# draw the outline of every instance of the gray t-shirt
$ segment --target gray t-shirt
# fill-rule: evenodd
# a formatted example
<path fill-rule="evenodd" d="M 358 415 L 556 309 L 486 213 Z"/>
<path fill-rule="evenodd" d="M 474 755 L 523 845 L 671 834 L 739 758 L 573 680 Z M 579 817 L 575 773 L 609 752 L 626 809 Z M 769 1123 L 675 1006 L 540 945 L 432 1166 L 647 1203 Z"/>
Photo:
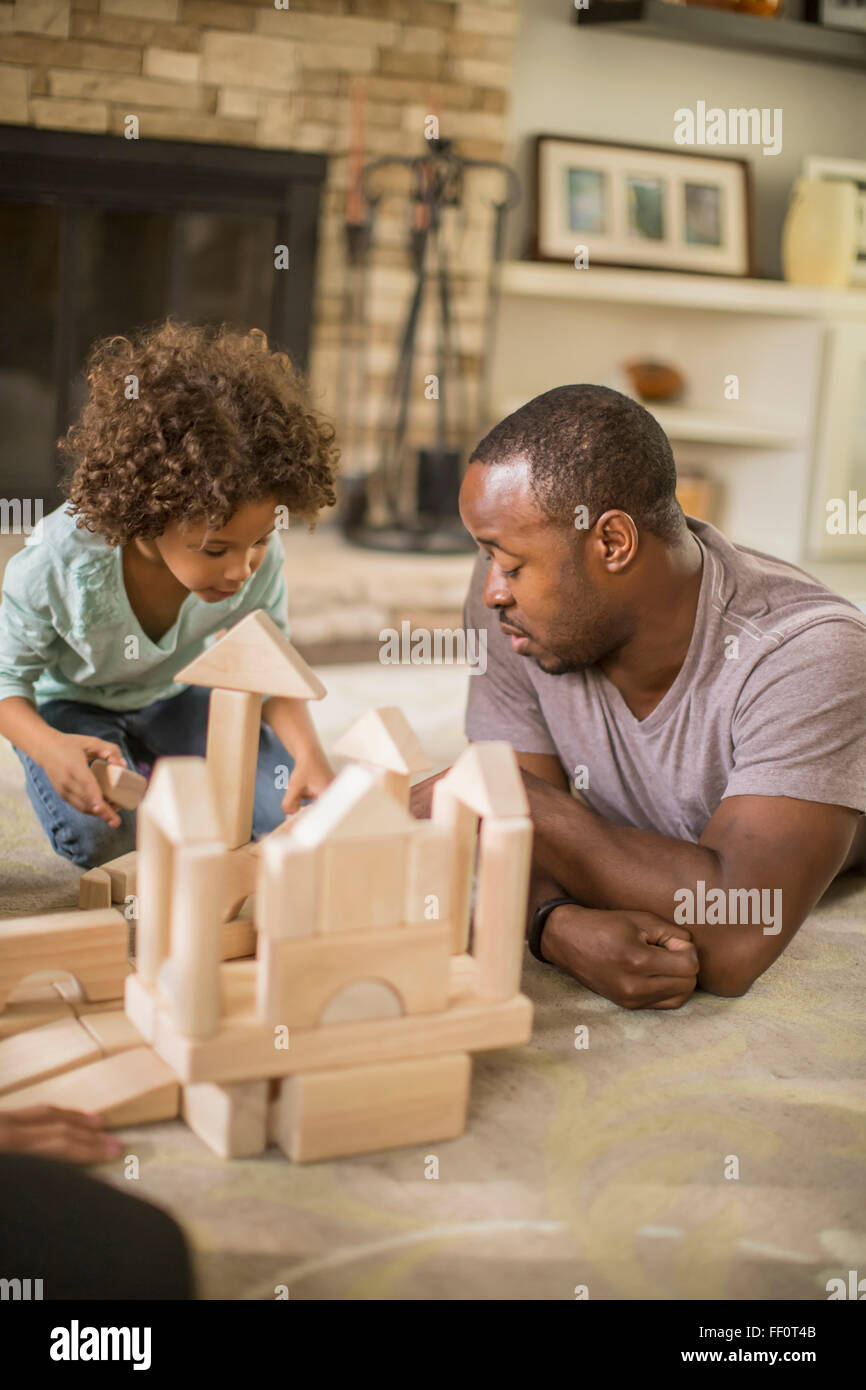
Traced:
<path fill-rule="evenodd" d="M 499 627 L 498 614 L 482 603 L 487 557 L 479 557 L 466 603 L 465 626 L 487 629 L 487 669 L 471 678 L 465 731 L 471 741 L 505 739 L 518 752 L 556 754 L 569 778 L 584 766 L 575 783 L 587 805 L 609 821 L 696 842 L 724 796 L 744 795 L 780 796 L 852 807 L 862 813 L 866 807 L 866 615 L 799 568 L 761 552 L 734 545 L 713 526 L 690 517 L 686 520 L 703 551 L 703 571 L 694 629 L 686 658 L 672 686 L 648 717 L 638 721 L 618 691 L 597 666 L 559 676 L 546 674 L 530 659 L 514 653 Z"/>

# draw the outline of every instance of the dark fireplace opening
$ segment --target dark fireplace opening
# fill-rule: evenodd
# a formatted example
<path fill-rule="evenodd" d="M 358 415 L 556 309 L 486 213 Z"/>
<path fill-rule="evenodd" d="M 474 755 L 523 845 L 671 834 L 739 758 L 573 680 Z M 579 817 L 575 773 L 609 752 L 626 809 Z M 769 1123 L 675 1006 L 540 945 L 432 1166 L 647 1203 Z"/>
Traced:
<path fill-rule="evenodd" d="M 300 367 L 308 367 L 319 200 L 328 162 L 322 155 L 164 141 L 145 141 L 0 125 L 0 495 L 42 502 L 46 512 L 59 503 L 57 440 L 75 416 L 84 398 L 83 364 L 93 341 L 110 334 L 123 334 L 169 315 L 195 323 L 264 328 L 272 345 L 286 351 Z"/>

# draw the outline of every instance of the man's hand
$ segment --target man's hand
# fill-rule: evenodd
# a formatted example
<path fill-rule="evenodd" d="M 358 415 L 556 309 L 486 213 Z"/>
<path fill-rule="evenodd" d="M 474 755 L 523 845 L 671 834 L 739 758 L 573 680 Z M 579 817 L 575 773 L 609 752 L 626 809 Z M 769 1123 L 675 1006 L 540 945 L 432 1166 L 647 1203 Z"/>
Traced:
<path fill-rule="evenodd" d="M 665 922 L 650 913 L 639 911 L 598 910 L 566 905 L 552 910 L 541 937 L 541 955 L 595 992 L 626 1009 L 650 1008 L 665 1009 L 679 1008 L 692 994 L 697 983 L 698 957 L 688 930 Z"/>
<path fill-rule="evenodd" d="M 37 759 L 57 792 L 70 805 L 81 812 L 99 817 L 114 829 L 120 827 L 121 821 L 116 809 L 104 796 L 89 766 L 91 761 L 98 758 L 125 769 L 127 765 L 119 747 L 115 744 L 91 735 L 81 735 L 52 731 Z"/>
<path fill-rule="evenodd" d="M 101 1162 L 117 1156 L 123 1151 L 120 1141 L 103 1133 L 100 1116 L 44 1105 L 0 1112 L 0 1151 L 32 1154 L 84 1164 Z"/>
<path fill-rule="evenodd" d="M 295 762 L 281 806 L 285 815 L 290 815 L 301 809 L 302 800 L 306 798 L 314 798 L 321 794 L 334 779 L 335 774 L 323 752 L 317 750 L 308 756 L 302 756 Z"/>

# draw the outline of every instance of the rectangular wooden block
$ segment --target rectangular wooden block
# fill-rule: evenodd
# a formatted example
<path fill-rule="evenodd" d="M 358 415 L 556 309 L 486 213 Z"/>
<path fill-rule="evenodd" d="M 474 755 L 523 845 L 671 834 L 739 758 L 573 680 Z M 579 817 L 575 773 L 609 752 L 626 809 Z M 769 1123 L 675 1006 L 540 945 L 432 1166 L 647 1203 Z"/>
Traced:
<path fill-rule="evenodd" d="M 322 884 L 322 858 L 319 850 L 307 848 L 280 834 L 280 827 L 260 844 L 255 920 L 260 930 L 272 937 L 299 937 L 313 935 L 317 928 L 319 895 Z"/>
<path fill-rule="evenodd" d="M 71 1018 L 54 1021 L 0 1041 L 0 1094 L 11 1092 L 73 1069 L 88 1061 L 97 1060 L 102 1054 L 99 1045 L 77 1019 Z"/>
<path fill-rule="evenodd" d="M 213 786 L 225 844 L 231 849 L 245 844 L 251 836 L 255 781 L 261 719 L 261 696 L 243 691 L 213 689 L 210 697 L 206 759 Z"/>
<path fill-rule="evenodd" d="M 211 1080 L 223 1082 L 292 1075 L 310 1071 L 466 1051 L 470 1052 L 514 1046 L 529 1042 L 532 1025 L 532 1004 L 523 994 L 502 1003 L 482 1001 L 473 994 L 463 994 L 441 1012 L 404 1017 L 347 1022 L 328 1027 L 290 1030 L 288 1048 L 277 1047 L 274 1028 L 259 1024 L 250 1005 L 237 998 L 232 1019 L 223 1020 L 217 1037 L 197 1042 L 178 1034 L 164 1010 L 155 1010 L 155 1048 L 184 1082 Z"/>
<path fill-rule="evenodd" d="M 318 929 L 322 932 L 339 932 L 399 927 L 403 920 L 407 851 L 407 836 L 395 836 L 382 839 L 326 843 L 322 850 L 321 889 Z"/>
<path fill-rule="evenodd" d="M 341 932 L 305 939 L 273 939 L 261 935 L 259 939 L 259 1005 L 261 1021 L 293 1028 L 314 1028 L 327 1006 L 342 989 L 362 979 L 381 979 L 397 993 L 406 1014 L 427 1013 L 445 1008 L 448 1000 L 450 933 L 447 923 L 405 927 L 390 930 Z"/>
<path fill-rule="evenodd" d="M 127 968 L 127 922 L 114 908 L 85 911 L 76 911 L 0 921 L 0 1010 L 17 984 L 34 972 L 56 969 L 58 974 L 68 971 L 74 976 L 88 1000 L 96 1000 L 120 997 Z"/>
<path fill-rule="evenodd" d="M 91 1063 L 21 1090 L 0 1097 L 0 1110 L 44 1104 L 101 1114 L 106 1129 L 173 1118 L 178 1114 L 180 1089 L 175 1075 L 162 1059 L 147 1046 L 140 1047 Z"/>
<path fill-rule="evenodd" d="M 151 1043 L 155 1042 L 156 1032 L 157 998 L 156 991 L 148 988 L 138 973 L 129 974 L 125 982 L 124 999 L 124 1010 L 128 1019 L 145 1040 Z"/>
<path fill-rule="evenodd" d="M 8 1004 L 4 1010 L 0 1012 L 0 1039 L 12 1037 L 55 1021 L 76 1019 L 74 1011 L 54 990 L 50 990 L 50 995 L 35 1000 L 21 999 Z"/>
<path fill-rule="evenodd" d="M 465 1129 L 471 1070 L 470 1059 L 466 1052 L 369 1066 L 349 1067 L 331 1071 L 311 1072 L 284 1080 L 277 1123 L 277 1142 L 290 1159 L 302 1162 L 455 1138 Z"/>
<path fill-rule="evenodd" d="M 80 1018 L 78 1022 L 99 1047 L 103 1056 L 110 1056 L 142 1045 L 142 1037 L 139 1031 L 128 1018 L 123 1008 L 110 1011 L 90 1014 Z"/>
<path fill-rule="evenodd" d="M 417 833 L 410 838 L 403 913 L 403 920 L 411 924 L 433 920 L 450 923 L 453 864 L 456 848 L 447 829 L 432 822 L 420 822 Z"/>
<path fill-rule="evenodd" d="M 188 1125 L 215 1153 L 224 1158 L 251 1157 L 263 1152 L 267 1144 L 267 1129 L 269 1081 L 263 1080 L 222 1085 L 208 1082 L 183 1087 L 181 1114 Z"/>
<path fill-rule="evenodd" d="M 240 909 L 245 899 L 256 891 L 256 885 L 259 866 L 259 858 L 256 846 L 250 843 L 226 853 L 224 861 L 225 882 L 224 889 L 224 905 L 223 920 L 229 920 L 238 917 Z"/>

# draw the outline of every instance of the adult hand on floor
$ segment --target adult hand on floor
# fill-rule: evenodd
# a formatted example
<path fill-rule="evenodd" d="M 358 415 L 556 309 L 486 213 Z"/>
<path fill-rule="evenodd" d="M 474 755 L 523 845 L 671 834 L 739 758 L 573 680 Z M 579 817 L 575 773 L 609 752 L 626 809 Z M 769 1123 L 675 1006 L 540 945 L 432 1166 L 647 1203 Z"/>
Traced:
<path fill-rule="evenodd" d="M 46 1105 L 42 1105 L 0 1112 L 0 1152 L 28 1153 L 85 1164 L 101 1162 L 119 1155 L 123 1147 L 120 1141 L 102 1131 L 100 1116 Z"/>
<path fill-rule="evenodd" d="M 602 910 L 565 905 L 551 911 L 541 937 L 541 955 L 599 994 L 626 1009 L 651 1008 L 678 1008 L 687 1001 L 695 989 L 699 965 L 696 949 L 687 930 L 642 911 Z"/>
<path fill-rule="evenodd" d="M 91 735 L 81 735 L 52 731 L 51 737 L 47 738 L 38 760 L 58 794 L 69 804 L 79 811 L 97 816 L 113 828 L 119 828 L 121 821 L 116 809 L 105 798 L 89 766 L 91 761 L 98 758 L 125 769 L 127 765 L 118 745 Z"/>

